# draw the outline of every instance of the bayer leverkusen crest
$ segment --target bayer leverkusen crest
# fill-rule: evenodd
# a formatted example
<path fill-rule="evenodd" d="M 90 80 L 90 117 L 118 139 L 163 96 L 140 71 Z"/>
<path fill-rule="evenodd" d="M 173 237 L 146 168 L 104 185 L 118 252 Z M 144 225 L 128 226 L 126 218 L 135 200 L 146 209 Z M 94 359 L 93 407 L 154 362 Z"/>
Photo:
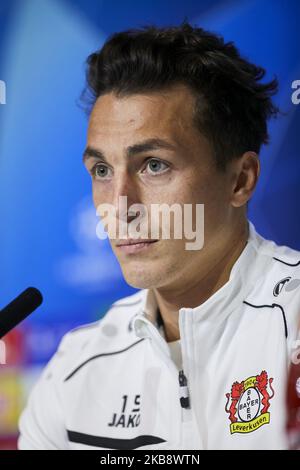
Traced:
<path fill-rule="evenodd" d="M 225 410 L 229 415 L 229 420 L 231 421 L 230 428 L 231 434 L 238 433 L 247 433 L 252 432 L 264 425 L 270 423 L 270 414 L 269 410 L 270 406 L 270 401 L 274 395 L 274 391 L 272 387 L 273 378 L 269 379 L 266 371 L 262 371 L 261 374 L 255 376 L 249 377 L 241 382 L 233 382 L 231 389 L 231 393 L 226 393 L 227 401 L 225 406 Z"/>

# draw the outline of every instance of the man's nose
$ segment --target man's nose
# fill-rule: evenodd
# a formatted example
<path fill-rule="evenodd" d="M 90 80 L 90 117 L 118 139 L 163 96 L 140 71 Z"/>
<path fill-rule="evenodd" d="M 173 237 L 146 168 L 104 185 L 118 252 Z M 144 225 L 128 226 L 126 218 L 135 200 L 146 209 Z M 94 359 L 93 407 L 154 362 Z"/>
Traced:
<path fill-rule="evenodd" d="M 115 208 L 116 212 L 116 218 L 125 222 L 129 222 L 139 215 L 129 209 L 132 204 L 140 203 L 138 191 L 134 177 L 127 172 L 123 171 L 115 180 L 113 199 L 113 204 Z"/>

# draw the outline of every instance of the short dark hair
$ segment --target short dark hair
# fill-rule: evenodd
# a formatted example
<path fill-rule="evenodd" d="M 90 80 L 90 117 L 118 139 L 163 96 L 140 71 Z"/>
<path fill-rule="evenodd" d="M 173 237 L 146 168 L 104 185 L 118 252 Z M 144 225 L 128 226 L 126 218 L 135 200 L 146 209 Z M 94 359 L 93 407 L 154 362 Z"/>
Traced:
<path fill-rule="evenodd" d="M 193 27 L 185 20 L 180 26 L 158 28 L 151 25 L 116 33 L 111 36 L 100 50 L 93 53 L 87 58 L 87 85 L 82 97 L 89 110 L 99 96 L 113 91 L 118 97 L 139 93 L 163 90 L 177 84 L 187 84 L 195 94 L 194 122 L 201 133 L 208 138 L 214 151 L 217 168 L 225 170 L 229 161 L 240 156 L 247 151 L 259 152 L 262 144 L 267 144 L 269 140 L 267 122 L 270 117 L 276 117 L 279 111 L 270 98 L 277 91 L 278 83 L 276 78 L 267 83 L 260 83 L 265 74 L 265 69 L 253 64 L 241 56 L 238 50 L 232 42 L 225 42 L 222 37 L 198 27 Z"/>

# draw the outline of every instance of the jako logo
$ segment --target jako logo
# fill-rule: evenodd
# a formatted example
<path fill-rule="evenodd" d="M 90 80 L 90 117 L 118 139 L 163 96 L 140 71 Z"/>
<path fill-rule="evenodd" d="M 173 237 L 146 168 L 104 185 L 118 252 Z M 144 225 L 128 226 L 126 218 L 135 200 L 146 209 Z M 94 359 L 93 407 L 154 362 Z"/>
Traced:
<path fill-rule="evenodd" d="M 0 104 L 6 104 L 6 85 L 4 81 L 0 80 Z"/>
<path fill-rule="evenodd" d="M 275 297 L 279 295 L 283 288 L 285 284 L 291 280 L 291 277 L 289 276 L 279 281 L 275 286 L 273 290 L 273 294 Z"/>

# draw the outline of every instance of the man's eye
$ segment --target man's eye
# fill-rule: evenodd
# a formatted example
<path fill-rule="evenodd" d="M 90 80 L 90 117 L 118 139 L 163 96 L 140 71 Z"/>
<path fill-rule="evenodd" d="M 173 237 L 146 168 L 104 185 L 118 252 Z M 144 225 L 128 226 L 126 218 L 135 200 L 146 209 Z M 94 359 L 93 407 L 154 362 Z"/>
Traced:
<path fill-rule="evenodd" d="M 152 159 L 147 162 L 147 164 L 148 174 L 152 175 L 157 174 L 165 173 L 165 172 L 169 167 L 168 165 L 161 161 L 156 159 Z"/>
<path fill-rule="evenodd" d="M 109 168 L 106 165 L 102 164 L 96 164 L 91 170 L 91 172 L 92 176 L 98 179 L 102 179 L 108 176 L 109 172 Z"/>

